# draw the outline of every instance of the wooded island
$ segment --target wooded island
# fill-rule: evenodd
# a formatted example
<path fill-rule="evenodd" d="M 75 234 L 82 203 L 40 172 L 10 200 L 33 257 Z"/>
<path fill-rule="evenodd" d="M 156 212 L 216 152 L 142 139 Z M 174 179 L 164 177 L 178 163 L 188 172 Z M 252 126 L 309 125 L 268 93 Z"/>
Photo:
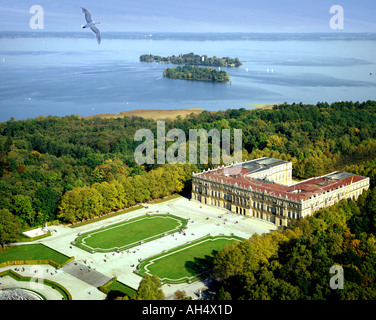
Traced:
<path fill-rule="evenodd" d="M 225 71 L 218 71 L 212 68 L 208 67 L 208 68 L 193 66 L 179 66 L 175 68 L 169 68 L 165 69 L 163 73 L 164 77 L 175 79 L 188 80 L 202 81 L 217 82 L 228 82 L 230 79 L 228 75 Z"/>
<path fill-rule="evenodd" d="M 206 66 L 215 67 L 238 67 L 242 65 L 242 64 L 237 57 L 235 58 L 225 57 L 221 58 L 213 57 L 209 57 L 206 55 L 199 55 L 193 53 L 183 54 L 178 56 L 172 55 L 173 56 L 163 57 L 158 55 L 146 54 L 140 56 L 140 62 L 149 62 L 166 63 L 186 65 Z"/>

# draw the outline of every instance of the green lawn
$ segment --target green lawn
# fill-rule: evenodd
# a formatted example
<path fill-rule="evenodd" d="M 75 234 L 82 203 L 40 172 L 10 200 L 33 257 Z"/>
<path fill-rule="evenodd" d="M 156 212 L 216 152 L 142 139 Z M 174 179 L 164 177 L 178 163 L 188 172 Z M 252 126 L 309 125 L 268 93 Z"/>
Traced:
<path fill-rule="evenodd" d="M 165 233 L 170 233 L 175 232 L 182 228 L 186 225 L 186 220 L 172 215 L 150 215 L 137 218 L 101 229 L 83 234 L 77 240 L 76 245 L 84 249 L 89 250 L 105 252 L 118 250 L 122 250 L 137 245 L 142 241 L 146 242 L 161 236 Z"/>
<path fill-rule="evenodd" d="M 208 237 L 179 248 L 172 250 L 168 252 L 146 260 L 142 262 L 139 269 L 143 274 L 147 273 L 156 275 L 164 282 L 171 282 L 169 283 L 180 282 L 200 278 L 200 274 L 212 269 L 215 255 L 219 251 L 234 241 L 241 241 L 242 239 L 235 237 L 230 237 L 220 236 L 218 237 Z"/>
<path fill-rule="evenodd" d="M 106 288 L 112 292 L 112 296 L 124 296 L 124 294 L 128 295 L 129 298 L 134 298 L 132 297 L 136 294 L 136 290 L 133 289 L 129 287 L 118 281 L 115 281 L 113 282 Z"/>
<path fill-rule="evenodd" d="M 50 260 L 54 261 L 59 264 L 63 263 L 70 258 L 64 255 L 41 244 L 30 244 L 28 245 L 24 245 L 5 247 L 7 248 L 3 251 L 0 250 L 0 263 L 8 261 L 29 260 Z"/>

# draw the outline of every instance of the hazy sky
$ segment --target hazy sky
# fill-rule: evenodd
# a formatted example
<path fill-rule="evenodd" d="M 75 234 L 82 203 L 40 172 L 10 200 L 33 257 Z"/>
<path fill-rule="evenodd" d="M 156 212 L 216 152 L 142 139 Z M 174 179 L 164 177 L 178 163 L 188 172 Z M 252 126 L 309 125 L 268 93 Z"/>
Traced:
<path fill-rule="evenodd" d="M 334 32 L 330 27 L 329 22 L 333 14 L 328 13 L 332 5 L 341 5 L 344 10 L 344 29 L 340 32 L 376 32 L 376 0 L 312 0 L 308 1 L 286 0 L 163 0 L 108 0 L 104 1 L 78 0 L 0 0 L 0 31 L 36 31 L 43 32 L 43 30 L 31 30 L 29 24 L 30 18 L 34 15 L 29 13 L 31 5 L 41 5 L 44 11 L 44 31 L 80 31 L 80 26 L 85 22 L 80 6 L 86 7 L 92 13 L 94 20 L 101 21 L 100 29 L 104 31 L 179 32 Z"/>

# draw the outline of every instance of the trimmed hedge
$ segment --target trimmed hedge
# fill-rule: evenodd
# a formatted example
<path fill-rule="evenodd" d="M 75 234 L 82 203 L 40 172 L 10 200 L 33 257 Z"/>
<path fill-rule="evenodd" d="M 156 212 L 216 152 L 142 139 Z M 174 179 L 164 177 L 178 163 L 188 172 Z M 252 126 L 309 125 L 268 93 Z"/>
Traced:
<path fill-rule="evenodd" d="M 74 255 L 67 260 L 64 262 L 60 264 L 52 260 L 48 259 L 42 260 L 43 259 L 37 260 L 21 260 L 11 261 L 7 261 L 0 263 L 0 268 L 5 267 L 11 265 L 37 265 L 48 264 L 58 269 L 62 267 L 71 261 L 75 259 Z"/>
<path fill-rule="evenodd" d="M 43 279 L 43 283 L 55 289 L 61 293 L 65 300 L 72 300 L 72 297 L 68 290 L 64 287 L 58 283 L 51 280 L 45 279 Z M 5 270 L 7 271 L 0 272 L 0 278 L 4 276 L 9 276 L 18 281 L 24 281 L 28 282 L 33 278 L 31 277 L 27 277 L 23 276 L 12 270 Z"/>

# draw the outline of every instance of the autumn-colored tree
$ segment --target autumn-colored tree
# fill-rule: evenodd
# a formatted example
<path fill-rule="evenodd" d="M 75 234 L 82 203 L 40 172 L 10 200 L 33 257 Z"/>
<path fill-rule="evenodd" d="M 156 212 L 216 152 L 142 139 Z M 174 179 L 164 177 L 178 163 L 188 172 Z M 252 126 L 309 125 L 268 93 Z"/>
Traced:
<path fill-rule="evenodd" d="M 80 189 L 80 190 L 82 202 L 82 206 L 81 209 L 76 217 L 80 220 L 93 218 L 93 217 L 98 215 L 103 209 L 103 196 L 94 188 L 86 186 L 85 186 Z"/>
<path fill-rule="evenodd" d="M 111 184 L 106 181 L 105 181 L 101 183 L 95 183 L 92 187 L 98 191 L 102 196 L 103 200 L 102 209 L 105 212 L 109 212 L 116 208 L 117 206 L 117 197 L 118 193 L 116 188 L 115 187 L 111 182 Z"/>
<path fill-rule="evenodd" d="M 80 192 L 80 187 L 77 187 L 72 190 L 65 193 L 62 198 L 58 206 L 60 214 L 59 213 L 58 218 L 64 221 L 72 223 L 76 221 L 78 217 L 81 213 L 82 207 L 82 196 Z"/>
<path fill-rule="evenodd" d="M 137 292 L 134 297 L 135 300 L 164 300 L 165 296 L 161 288 L 162 286 L 160 280 L 157 276 L 153 275 L 146 275 L 141 281 L 138 289 Z"/>
<path fill-rule="evenodd" d="M 59 214 L 58 218 L 68 222 L 72 223 L 79 220 L 89 219 L 97 215 L 102 211 L 103 207 L 103 196 L 94 188 L 85 186 L 83 187 L 77 187 L 72 190 L 65 193 L 61 200 L 59 204 Z"/>
<path fill-rule="evenodd" d="M 94 182 L 99 182 L 99 183 L 104 181 L 111 182 L 120 176 L 128 176 L 129 172 L 128 168 L 127 167 L 121 160 L 117 159 L 113 160 L 109 159 L 110 160 L 107 160 L 102 164 L 96 167 L 92 173 L 92 178 Z"/>
<path fill-rule="evenodd" d="M 8 209 L 4 209 L 0 210 L 0 243 L 3 248 L 4 248 L 5 244 L 11 242 L 18 240 L 20 231 L 20 228 L 19 223 L 16 217 L 10 213 Z"/>
<path fill-rule="evenodd" d="M 192 298 L 188 296 L 187 295 L 185 291 L 178 290 L 174 292 L 173 300 L 192 300 Z"/>

